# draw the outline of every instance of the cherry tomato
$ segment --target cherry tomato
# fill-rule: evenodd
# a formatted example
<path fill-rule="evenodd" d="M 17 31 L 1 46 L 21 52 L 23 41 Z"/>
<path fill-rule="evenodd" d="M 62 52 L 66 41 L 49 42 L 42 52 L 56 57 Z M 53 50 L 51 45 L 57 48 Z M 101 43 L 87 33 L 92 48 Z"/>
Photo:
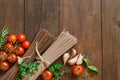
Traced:
<path fill-rule="evenodd" d="M 17 41 L 17 36 L 14 34 L 10 34 L 8 37 L 8 41 L 14 43 Z"/>
<path fill-rule="evenodd" d="M 12 63 L 13 62 L 17 62 L 18 58 L 16 54 L 14 53 L 12 53 L 8 55 L 7 60 Z"/>
<path fill-rule="evenodd" d="M 8 52 L 12 51 L 14 48 L 14 46 L 12 44 L 8 43 L 5 45 L 5 48 L 7 51 Z"/>
<path fill-rule="evenodd" d="M 19 42 L 23 42 L 27 39 L 26 38 L 25 34 L 18 34 L 17 39 Z"/>
<path fill-rule="evenodd" d="M 25 51 L 23 47 L 19 46 L 18 48 L 17 46 L 17 50 L 16 54 L 20 56 L 22 56 L 23 55 Z"/>
<path fill-rule="evenodd" d="M 42 79 L 45 80 L 52 80 L 52 76 L 53 76 L 51 71 L 50 70 L 46 70 L 42 72 Z"/>
<path fill-rule="evenodd" d="M 22 43 L 22 47 L 25 49 L 29 48 L 30 46 L 30 42 L 29 41 L 25 41 Z"/>
<path fill-rule="evenodd" d="M 7 57 L 7 53 L 3 51 L 1 51 L 0 54 L 0 61 L 2 61 L 6 60 Z"/>
<path fill-rule="evenodd" d="M 77 76 L 81 76 L 83 74 L 84 70 L 83 66 L 81 65 L 75 65 L 72 70 L 73 75 Z"/>
<path fill-rule="evenodd" d="M 6 62 L 2 62 L 0 65 L 0 69 L 3 71 L 7 71 L 9 68 L 9 64 Z"/>

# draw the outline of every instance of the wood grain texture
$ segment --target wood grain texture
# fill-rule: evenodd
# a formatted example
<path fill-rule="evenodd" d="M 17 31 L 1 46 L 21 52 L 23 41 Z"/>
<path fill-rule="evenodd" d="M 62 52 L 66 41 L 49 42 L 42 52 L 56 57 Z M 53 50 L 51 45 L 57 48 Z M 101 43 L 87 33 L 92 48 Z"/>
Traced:
<path fill-rule="evenodd" d="M 25 17 L 24 15 L 25 19 L 25 33 L 29 41 L 30 39 L 31 43 L 37 33 L 41 27 L 40 26 L 41 21 L 42 7 L 42 0 L 35 0 L 37 1 L 33 0 L 25 0 L 25 4 L 24 2 L 25 6 Z"/>
<path fill-rule="evenodd" d="M 3 6 L 2 8 L 3 4 L 2 6 L 3 2 L 3 0 L 0 0 L 0 20 L 1 18 L 0 23 L 0 30 L 2 29 L 4 25 L 3 20 L 4 22 L 3 10 Z M 1 32 L 2 31 L 0 31 L 0 32 Z"/>
<path fill-rule="evenodd" d="M 42 9 L 42 13 L 41 17 L 42 15 L 41 20 L 41 24 L 40 25 L 41 27 L 46 29 L 50 31 L 52 34 L 57 35 L 58 35 L 59 31 L 59 16 L 60 18 L 59 13 L 59 0 L 43 0 Z"/>
<path fill-rule="evenodd" d="M 60 25 L 61 29 L 67 28 L 65 29 L 67 29 L 78 38 L 78 42 L 76 48 L 79 54 L 82 51 L 80 50 L 86 51 L 86 55 L 90 61 L 90 63 L 98 67 L 99 71 L 98 75 L 84 79 L 87 80 L 102 80 L 102 54 L 101 49 L 102 51 L 101 44 L 101 21 L 100 0 L 61 0 L 60 5 Z M 79 80 L 71 75 L 67 75 L 63 77 L 63 79 L 68 80 Z"/>
<path fill-rule="evenodd" d="M 19 33 L 25 33 L 28 39 L 32 42 L 32 41 L 37 33 L 41 28 L 45 28 L 55 35 L 58 35 L 62 30 L 66 28 L 67 29 L 74 35 L 78 38 L 78 44 L 74 47 L 78 50 L 78 54 L 79 53 L 83 50 L 90 61 L 90 63 L 98 67 L 99 69 L 99 73 L 93 77 L 89 77 L 82 80 L 120 80 L 120 72 L 119 68 L 120 64 L 120 35 L 119 37 L 120 31 L 120 9 L 119 11 L 120 4 L 120 0 L 0 0 L 0 33 L 2 28 L 2 27 L 6 25 L 10 30 L 10 32 L 18 34 Z M 67 75 L 63 76 L 63 80 L 77 80 L 76 78 L 69 74 L 65 74 Z M 61 63 L 61 58 L 57 60 Z M 0 72 L 0 78 L 1 76 L 2 72 L 1 74 Z"/>
<path fill-rule="evenodd" d="M 24 13 L 24 0 L 11 0 L 13 1 L 7 0 L 0 0 L 1 2 L 1 9 L 0 13 L 1 11 L 2 21 L 2 26 L 6 26 L 9 27 L 10 31 L 10 32 L 18 34 L 18 33 L 23 32 L 24 26 L 23 27 L 24 23 L 24 15 L 23 17 Z"/>
<path fill-rule="evenodd" d="M 103 25 L 102 28 L 103 44 L 103 80 L 120 80 L 120 68 L 119 70 L 120 64 L 120 9 L 119 11 L 120 4 L 120 0 L 114 0 L 116 1 L 108 0 L 102 0 L 102 21 Z"/>
<path fill-rule="evenodd" d="M 28 38 L 31 42 L 32 41 L 34 37 L 32 36 L 35 36 L 37 31 L 42 28 L 44 28 L 48 30 L 52 33 L 56 35 L 58 35 L 59 31 L 59 0 L 51 0 L 53 1 L 49 0 L 36 0 L 38 1 L 30 0 L 25 0 L 25 31 L 26 35 L 29 35 Z"/>

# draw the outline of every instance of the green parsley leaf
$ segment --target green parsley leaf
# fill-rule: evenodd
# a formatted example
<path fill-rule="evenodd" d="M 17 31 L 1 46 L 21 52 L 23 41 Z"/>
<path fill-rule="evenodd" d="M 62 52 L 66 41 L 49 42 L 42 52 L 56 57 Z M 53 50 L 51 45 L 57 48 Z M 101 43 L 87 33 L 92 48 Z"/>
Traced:
<path fill-rule="evenodd" d="M 51 80 L 60 80 L 61 78 L 61 74 L 60 70 L 62 69 L 62 64 L 58 63 L 56 63 L 52 65 L 48 68 L 53 74 L 54 78 Z"/>
<path fill-rule="evenodd" d="M 21 63 L 19 68 L 18 75 L 16 79 L 17 80 L 22 80 L 22 77 L 26 75 L 28 76 L 32 76 L 32 73 L 37 70 L 38 70 L 38 65 L 39 67 L 40 63 L 36 61 L 37 62 L 28 62 L 27 64 L 23 62 Z"/>

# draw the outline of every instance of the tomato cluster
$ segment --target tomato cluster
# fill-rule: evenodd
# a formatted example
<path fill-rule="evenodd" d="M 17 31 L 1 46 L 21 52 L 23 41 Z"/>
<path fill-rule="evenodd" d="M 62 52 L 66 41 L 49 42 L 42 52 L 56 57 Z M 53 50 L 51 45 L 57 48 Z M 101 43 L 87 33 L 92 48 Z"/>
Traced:
<path fill-rule="evenodd" d="M 18 58 L 18 56 L 21 56 L 26 52 L 24 51 L 30 47 L 30 43 L 26 38 L 25 34 L 21 34 L 15 35 L 16 34 L 11 34 L 9 35 L 8 35 L 6 44 L 4 45 L 4 49 L 0 51 L 0 70 L 5 71 L 7 71 L 10 67 L 11 66 L 8 64 L 13 63 L 17 62 Z"/>

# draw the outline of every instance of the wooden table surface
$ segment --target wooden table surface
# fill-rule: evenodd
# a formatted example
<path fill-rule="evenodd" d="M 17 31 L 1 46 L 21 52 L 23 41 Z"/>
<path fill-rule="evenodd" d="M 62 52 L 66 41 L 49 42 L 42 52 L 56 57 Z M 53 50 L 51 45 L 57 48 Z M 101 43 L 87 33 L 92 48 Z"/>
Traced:
<path fill-rule="evenodd" d="M 28 40 L 32 41 L 37 33 L 39 29 L 44 28 L 48 30 L 57 36 L 63 29 L 65 29 L 69 30 L 71 34 L 75 35 L 78 39 L 78 43 L 75 48 L 77 49 L 78 53 L 82 50 L 86 52 L 88 54 L 86 55 L 90 61 L 90 63 L 98 67 L 99 71 L 97 75 L 83 79 L 81 80 L 120 80 L 120 68 L 119 70 L 120 64 L 120 8 L 120 0 L 0 0 L 0 31 L 5 24 L 10 30 L 10 32 L 18 34 L 19 33 L 25 33 L 27 36 Z M 63 80 L 78 80 L 69 74 L 65 74 L 67 75 L 63 76 Z"/>

